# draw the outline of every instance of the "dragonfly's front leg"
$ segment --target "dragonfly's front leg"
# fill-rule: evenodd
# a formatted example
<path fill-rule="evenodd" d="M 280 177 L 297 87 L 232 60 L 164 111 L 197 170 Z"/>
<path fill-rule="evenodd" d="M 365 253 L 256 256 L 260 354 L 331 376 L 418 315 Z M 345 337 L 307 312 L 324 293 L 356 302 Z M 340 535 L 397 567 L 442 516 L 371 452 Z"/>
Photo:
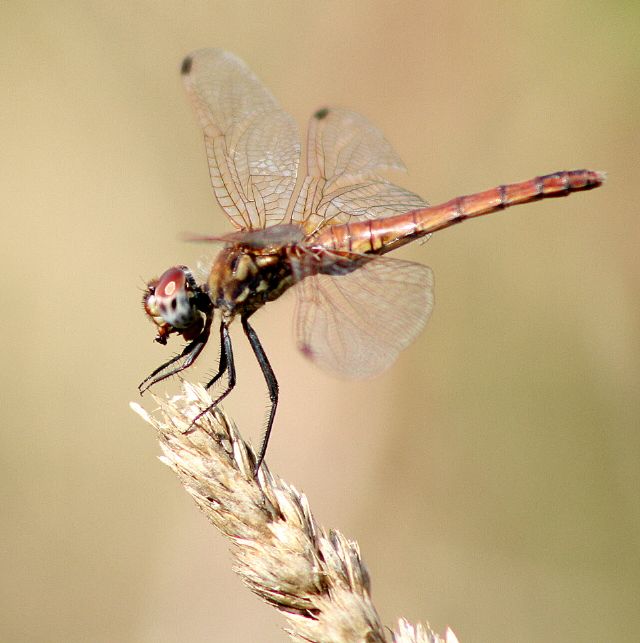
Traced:
<path fill-rule="evenodd" d="M 155 384 L 177 374 L 192 365 L 202 351 L 210 336 L 211 319 L 208 319 L 201 333 L 183 349 L 183 351 L 158 367 L 137 386 L 141 395 Z"/>
<path fill-rule="evenodd" d="M 242 326 L 260 366 L 267 384 L 271 405 L 263 440 L 259 451 L 254 470 L 254 475 L 256 475 L 264 459 L 275 416 L 278 400 L 279 388 L 277 380 L 267 357 L 255 331 L 249 323 L 247 318 L 242 317 Z"/>

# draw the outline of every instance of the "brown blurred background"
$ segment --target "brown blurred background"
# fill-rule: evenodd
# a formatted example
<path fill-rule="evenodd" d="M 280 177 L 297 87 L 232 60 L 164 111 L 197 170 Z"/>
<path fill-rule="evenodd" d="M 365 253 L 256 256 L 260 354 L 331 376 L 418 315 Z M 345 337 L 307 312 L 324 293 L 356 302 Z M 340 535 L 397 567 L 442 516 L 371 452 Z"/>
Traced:
<path fill-rule="evenodd" d="M 382 129 L 407 164 L 410 174 L 393 178 L 435 203 L 465 193 L 558 170 L 585 167 L 608 170 L 609 180 L 603 189 L 519 208 L 436 234 L 430 242 L 395 255 L 429 263 L 436 273 L 436 311 L 427 329 L 389 372 L 372 382 L 344 383 L 317 371 L 296 354 L 292 339 L 291 302 L 275 303 L 254 319 L 281 383 L 281 405 L 268 459 L 271 468 L 306 492 L 319 520 L 358 540 L 372 576 L 375 605 L 389 626 L 400 616 L 454 629 L 461 641 L 640 641 L 640 313 L 638 172 L 640 143 L 640 6 L 632 2 L 418 2 L 5 2 L 0 10 L 0 63 L 5 91 L 0 105 L 3 327 L 0 576 L 0 641 L 95 641 L 283 641 L 282 619 L 248 593 L 232 573 L 225 542 L 208 525 L 168 469 L 158 462 L 154 432 L 127 408 L 139 381 L 170 352 L 152 343 L 153 331 L 139 307 L 142 284 L 173 263 L 195 263 L 204 249 L 180 241 L 179 233 L 230 231 L 211 194 L 200 133 L 176 73 L 184 53 L 202 46 L 223 46 L 242 56 L 304 128 L 309 113 L 326 103 L 360 110 Z M 227 406 L 246 436 L 258 441 L 267 398 L 259 370 L 236 328 L 240 383 Z M 216 363 L 211 346 L 194 378 Z"/>

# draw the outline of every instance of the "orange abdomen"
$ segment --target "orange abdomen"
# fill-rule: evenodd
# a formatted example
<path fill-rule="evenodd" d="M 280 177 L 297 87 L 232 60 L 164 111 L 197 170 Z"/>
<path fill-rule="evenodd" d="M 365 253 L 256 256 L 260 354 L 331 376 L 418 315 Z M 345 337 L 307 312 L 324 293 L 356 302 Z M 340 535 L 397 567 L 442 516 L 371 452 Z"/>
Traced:
<path fill-rule="evenodd" d="M 606 177 L 602 172 L 587 170 L 560 171 L 559 172 L 517 183 L 503 185 L 481 192 L 456 198 L 439 205 L 416 209 L 403 214 L 379 219 L 372 219 L 326 227 L 310 240 L 311 244 L 346 252 L 382 254 L 423 236 L 473 217 L 484 215 L 513 206 L 545 198 L 566 196 L 573 192 L 592 189 L 602 185 Z"/>

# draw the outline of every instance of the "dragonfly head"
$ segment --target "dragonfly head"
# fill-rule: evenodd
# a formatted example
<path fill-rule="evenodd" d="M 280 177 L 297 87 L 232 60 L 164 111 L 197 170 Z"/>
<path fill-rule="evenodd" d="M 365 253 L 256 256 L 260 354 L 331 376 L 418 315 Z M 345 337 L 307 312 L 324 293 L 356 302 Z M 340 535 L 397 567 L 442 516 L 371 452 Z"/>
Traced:
<path fill-rule="evenodd" d="M 174 266 L 165 271 L 159 278 L 149 281 L 145 290 L 142 301 L 145 312 L 158 328 L 155 340 L 159 343 L 165 345 L 170 334 L 175 333 L 182 335 L 186 340 L 194 339 L 203 329 L 206 319 L 211 311 L 211 303 L 207 294 L 195 281 L 189 269 L 184 266 Z"/>

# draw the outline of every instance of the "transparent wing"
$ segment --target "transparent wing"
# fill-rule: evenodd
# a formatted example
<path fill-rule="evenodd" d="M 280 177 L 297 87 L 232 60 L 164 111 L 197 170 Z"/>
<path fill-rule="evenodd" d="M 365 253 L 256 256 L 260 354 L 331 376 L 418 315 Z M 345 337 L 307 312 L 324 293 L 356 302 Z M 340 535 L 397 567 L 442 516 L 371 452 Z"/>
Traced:
<path fill-rule="evenodd" d="M 410 344 L 423 328 L 433 309 L 433 275 L 431 269 L 424 265 L 380 256 L 361 258 L 362 264 L 354 270 L 343 275 L 311 274 L 296 285 L 297 299 L 295 326 L 298 347 L 305 356 L 326 370 L 343 377 L 362 378 L 371 377 L 383 371 L 393 363 L 400 352 Z"/>
<path fill-rule="evenodd" d="M 243 62 L 231 53 L 218 49 L 202 49 L 192 53 L 183 60 L 182 70 L 183 82 L 203 130 L 211 180 L 216 198 L 235 227 L 242 229 L 255 229 L 281 222 L 287 210 L 296 181 L 300 152 L 297 129 L 291 116 L 282 110 L 275 99 Z"/>
<path fill-rule="evenodd" d="M 305 236 L 300 226 L 281 224 L 262 229 L 254 230 L 242 230 L 222 235 L 208 235 L 192 234 L 185 237 L 186 240 L 191 241 L 230 244 L 240 244 L 254 249 L 277 248 L 302 241 Z"/>
<path fill-rule="evenodd" d="M 379 218 L 408 211 L 427 204 L 419 196 L 386 180 L 379 175 L 380 171 L 391 169 L 405 170 L 404 165 L 380 131 L 361 115 L 345 109 L 334 108 L 319 110 L 310 120 L 308 133 L 307 156 L 307 174 L 291 214 L 291 221 L 304 224 L 306 230 L 311 232 L 329 223 L 345 223 L 354 218 Z"/>

